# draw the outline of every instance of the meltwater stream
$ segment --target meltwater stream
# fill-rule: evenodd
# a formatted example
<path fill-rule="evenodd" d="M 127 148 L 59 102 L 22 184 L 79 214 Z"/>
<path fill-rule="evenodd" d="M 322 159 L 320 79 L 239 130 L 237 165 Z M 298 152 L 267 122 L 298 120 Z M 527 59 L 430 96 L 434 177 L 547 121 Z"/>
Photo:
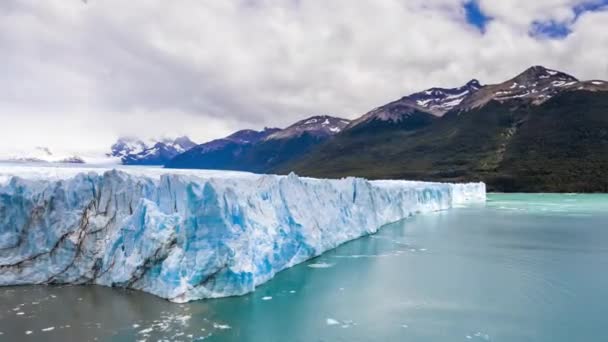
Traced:
<path fill-rule="evenodd" d="M 350 242 L 313 260 L 284 271 L 249 295 L 181 304 L 175 304 L 144 293 L 99 287 L 69 286 L 62 287 L 32 286 L 0 288 L 0 341 L 129 341 L 136 340 L 159 341 L 438 341 L 604 341 L 608 340 L 608 237 L 608 195 L 490 195 L 486 206 L 474 206 L 418 216 L 383 228 L 378 234 Z"/>

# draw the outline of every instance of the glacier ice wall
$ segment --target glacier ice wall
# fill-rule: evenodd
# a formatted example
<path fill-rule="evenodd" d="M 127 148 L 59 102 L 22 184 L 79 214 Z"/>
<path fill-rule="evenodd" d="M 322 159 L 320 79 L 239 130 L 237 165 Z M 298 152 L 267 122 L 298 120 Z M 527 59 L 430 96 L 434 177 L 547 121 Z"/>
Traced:
<path fill-rule="evenodd" d="M 447 209 L 459 203 L 485 201 L 485 185 L 481 183 L 459 185 L 401 181 L 372 181 L 356 178 L 324 180 L 286 176 L 221 173 L 214 175 L 170 171 L 136 172 L 70 169 L 50 174 L 42 172 L 0 172 L 0 285 L 29 284 L 97 284 L 142 290 L 176 302 L 244 294 L 273 277 L 275 273 L 311 258 L 352 239 L 376 232 L 379 227 L 417 213 Z"/>

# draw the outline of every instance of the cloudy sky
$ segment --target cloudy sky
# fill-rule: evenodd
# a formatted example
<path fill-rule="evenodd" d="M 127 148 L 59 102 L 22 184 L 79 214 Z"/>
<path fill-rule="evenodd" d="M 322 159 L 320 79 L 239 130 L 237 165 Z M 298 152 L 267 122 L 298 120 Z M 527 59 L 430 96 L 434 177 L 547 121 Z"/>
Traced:
<path fill-rule="evenodd" d="M 608 79 L 608 0 L 355 0 L 1 0 L 0 11 L 0 151 L 45 146 L 58 150 L 105 150 L 120 135 L 148 137 L 188 134 L 196 142 L 221 137 L 236 129 L 286 125 L 309 115 L 326 114 L 354 118 L 383 103 L 431 86 L 458 87 L 474 77 L 485 83 L 500 82 L 536 64 L 568 72 L 582 79 Z"/>

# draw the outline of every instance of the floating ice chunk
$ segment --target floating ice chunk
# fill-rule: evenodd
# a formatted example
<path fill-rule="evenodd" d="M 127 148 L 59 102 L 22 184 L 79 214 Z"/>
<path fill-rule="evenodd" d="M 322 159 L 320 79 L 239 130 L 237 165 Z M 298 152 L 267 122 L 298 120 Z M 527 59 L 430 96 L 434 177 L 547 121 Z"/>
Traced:
<path fill-rule="evenodd" d="M 41 329 L 42 332 L 47 332 L 52 331 L 56 328 L 54 327 L 49 327 Z"/>
<path fill-rule="evenodd" d="M 272 300 L 273 297 L 271 296 L 266 296 L 262 297 L 262 299 L 263 301 L 267 301 Z"/>
<path fill-rule="evenodd" d="M 338 325 L 341 323 L 337 320 L 332 318 L 327 318 L 326 320 L 326 324 L 330 326 L 333 325 Z"/>
<path fill-rule="evenodd" d="M 229 325 L 225 324 L 213 323 L 213 327 L 216 329 L 224 330 L 231 329 L 231 327 Z"/>
<path fill-rule="evenodd" d="M 29 335 L 33 333 L 34 332 L 30 330 L 24 332 L 26 333 L 24 334 Z"/>
<path fill-rule="evenodd" d="M 341 327 L 344 328 L 351 328 L 349 327 L 354 326 L 357 324 L 354 321 L 350 320 L 344 320 L 343 322 L 342 320 L 342 324 Z"/>

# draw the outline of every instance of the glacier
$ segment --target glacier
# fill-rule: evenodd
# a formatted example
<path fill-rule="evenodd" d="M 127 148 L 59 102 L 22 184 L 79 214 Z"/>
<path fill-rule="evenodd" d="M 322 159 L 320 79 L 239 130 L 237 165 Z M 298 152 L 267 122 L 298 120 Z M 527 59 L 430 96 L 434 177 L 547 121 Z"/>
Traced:
<path fill-rule="evenodd" d="M 141 290 L 177 302 L 245 294 L 270 279 L 278 272 L 314 257 L 343 243 L 375 232 L 384 225 L 421 213 L 448 209 L 464 203 L 485 202 L 486 195 L 484 183 L 456 184 L 404 181 L 370 181 L 359 178 L 328 180 L 299 177 L 293 173 L 287 176 L 253 174 L 240 172 L 138 168 L 105 169 L 101 168 L 0 166 L 0 285 L 41 284 L 93 284 Z"/>

